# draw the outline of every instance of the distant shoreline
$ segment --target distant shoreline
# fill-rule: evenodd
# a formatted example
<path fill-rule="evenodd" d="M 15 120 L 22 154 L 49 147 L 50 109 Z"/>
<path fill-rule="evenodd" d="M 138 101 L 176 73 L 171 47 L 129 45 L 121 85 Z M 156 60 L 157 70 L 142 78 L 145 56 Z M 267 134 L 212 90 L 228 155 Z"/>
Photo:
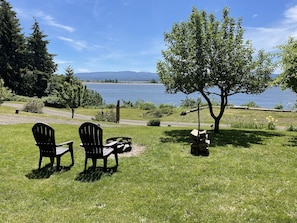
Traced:
<path fill-rule="evenodd" d="M 112 82 L 108 82 L 92 81 L 84 81 L 81 83 L 86 84 L 115 84 L 113 85 L 120 84 L 133 84 L 138 85 L 136 84 L 143 85 L 164 85 L 160 82 L 152 83 L 148 81 L 126 81 Z"/>

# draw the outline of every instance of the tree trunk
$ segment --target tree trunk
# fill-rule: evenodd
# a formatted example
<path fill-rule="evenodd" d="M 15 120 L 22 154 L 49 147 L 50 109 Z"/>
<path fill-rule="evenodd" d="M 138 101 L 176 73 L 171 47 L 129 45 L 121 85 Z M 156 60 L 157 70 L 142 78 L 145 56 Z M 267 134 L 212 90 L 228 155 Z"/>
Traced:
<path fill-rule="evenodd" d="M 74 118 L 74 108 L 71 108 L 72 114 L 72 118 Z"/>
<path fill-rule="evenodd" d="M 214 130 L 215 133 L 219 133 L 219 128 L 220 118 L 215 118 L 214 121 L 215 119 Z"/>

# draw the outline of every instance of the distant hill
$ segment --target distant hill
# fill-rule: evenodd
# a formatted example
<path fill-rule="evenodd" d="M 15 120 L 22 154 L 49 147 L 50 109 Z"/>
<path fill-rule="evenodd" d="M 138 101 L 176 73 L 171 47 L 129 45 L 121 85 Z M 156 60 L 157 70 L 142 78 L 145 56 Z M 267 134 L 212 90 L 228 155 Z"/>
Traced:
<path fill-rule="evenodd" d="M 120 72 L 98 72 L 78 73 L 77 73 L 73 75 L 83 81 L 107 81 L 111 80 L 115 81 L 116 80 L 119 82 L 143 81 L 153 81 L 151 80 L 159 81 L 159 77 L 156 73 L 146 72 L 123 71 L 118 71 Z"/>

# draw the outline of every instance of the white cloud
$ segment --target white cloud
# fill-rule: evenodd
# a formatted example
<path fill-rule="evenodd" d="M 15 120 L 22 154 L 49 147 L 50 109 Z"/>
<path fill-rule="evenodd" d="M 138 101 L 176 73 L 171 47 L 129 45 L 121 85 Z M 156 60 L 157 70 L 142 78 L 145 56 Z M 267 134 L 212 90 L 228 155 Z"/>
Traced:
<path fill-rule="evenodd" d="M 74 48 L 78 50 L 80 50 L 88 48 L 88 44 L 84 41 L 80 41 L 65 37 L 59 36 L 61 37 L 57 37 L 61 40 L 66 42 L 72 46 Z"/>
<path fill-rule="evenodd" d="M 284 15 L 283 19 L 273 26 L 271 27 L 246 27 L 245 38 L 251 40 L 253 47 L 258 50 L 263 49 L 267 52 L 275 51 L 277 46 L 283 44 L 287 41 L 289 36 L 297 37 L 297 5 L 286 10 L 283 15 Z"/>
<path fill-rule="evenodd" d="M 297 22 L 297 5 L 293 7 L 292 7 L 285 11 L 284 15 L 286 19 L 286 22 L 290 23 L 294 23 Z"/>
<path fill-rule="evenodd" d="M 48 25 L 63 29 L 69 32 L 73 32 L 75 29 L 72 27 L 64 25 L 58 23 L 50 16 L 46 16 L 42 18 L 46 21 L 46 22 Z"/>
<path fill-rule="evenodd" d="M 55 21 L 55 20 L 52 16 L 48 15 L 41 11 L 36 11 L 34 14 L 37 16 L 35 17 L 40 17 L 47 25 L 62 29 L 71 33 L 75 31 L 75 29 L 73 27 L 61 24 Z"/>

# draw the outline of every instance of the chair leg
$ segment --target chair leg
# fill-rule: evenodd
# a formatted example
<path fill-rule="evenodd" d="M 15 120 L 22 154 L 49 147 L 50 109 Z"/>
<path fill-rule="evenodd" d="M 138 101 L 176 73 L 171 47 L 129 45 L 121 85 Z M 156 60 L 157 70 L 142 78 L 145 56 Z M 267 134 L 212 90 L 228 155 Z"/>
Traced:
<path fill-rule="evenodd" d="M 86 156 L 85 161 L 84 172 L 86 172 L 87 164 L 87 158 Z"/>
<path fill-rule="evenodd" d="M 50 161 L 52 166 L 54 166 L 54 157 L 50 157 Z"/>
<path fill-rule="evenodd" d="M 114 154 L 115 158 L 116 164 L 117 167 L 118 165 L 118 155 L 116 151 Z"/>
<path fill-rule="evenodd" d="M 104 169 L 103 169 L 105 173 L 107 170 L 107 160 L 106 156 L 103 160 L 104 164 Z"/>
<path fill-rule="evenodd" d="M 72 165 L 71 166 L 75 165 L 74 164 L 74 160 L 73 147 L 71 143 L 69 146 L 70 155 L 71 153 Z"/>
<path fill-rule="evenodd" d="M 61 157 L 59 156 L 55 159 L 57 159 L 57 167 L 56 168 L 58 172 L 60 169 L 60 163 Z"/>
<path fill-rule="evenodd" d="M 94 170 L 95 169 L 97 165 L 97 159 L 95 158 L 92 159 L 93 165 Z"/>
<path fill-rule="evenodd" d="M 41 168 L 42 158 L 41 154 L 40 156 L 38 166 L 39 171 Z"/>
<path fill-rule="evenodd" d="M 71 166 L 75 165 L 74 164 L 74 157 L 73 150 L 70 150 L 70 151 L 72 162 Z"/>

